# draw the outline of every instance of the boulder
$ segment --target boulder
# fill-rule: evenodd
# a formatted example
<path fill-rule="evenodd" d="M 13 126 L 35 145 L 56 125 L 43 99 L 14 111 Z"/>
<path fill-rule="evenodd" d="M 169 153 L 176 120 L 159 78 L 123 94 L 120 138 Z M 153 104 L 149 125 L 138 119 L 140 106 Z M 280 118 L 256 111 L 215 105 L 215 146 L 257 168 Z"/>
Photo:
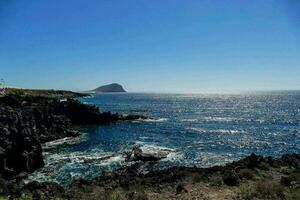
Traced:
<path fill-rule="evenodd" d="M 167 158 L 168 154 L 172 152 L 172 150 L 165 148 L 153 148 L 151 147 L 147 149 L 140 146 L 134 146 L 131 152 L 127 154 L 127 158 L 126 159 L 127 161 L 131 161 L 154 162 L 158 161 L 162 159 Z"/>

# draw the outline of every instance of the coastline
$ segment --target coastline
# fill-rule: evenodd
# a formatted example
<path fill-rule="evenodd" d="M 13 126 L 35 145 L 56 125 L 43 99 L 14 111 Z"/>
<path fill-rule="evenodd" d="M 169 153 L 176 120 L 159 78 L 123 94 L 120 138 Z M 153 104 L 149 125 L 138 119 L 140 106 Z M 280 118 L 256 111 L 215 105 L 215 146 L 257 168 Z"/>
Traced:
<path fill-rule="evenodd" d="M 164 170 L 150 172 L 146 174 L 141 173 L 139 169 L 143 164 L 158 161 L 156 157 L 147 157 L 141 154 L 136 165 L 101 175 L 91 181 L 77 180 L 65 189 L 57 183 L 42 183 L 34 182 L 25 184 L 21 181 L 30 173 L 43 166 L 43 161 L 41 144 L 67 137 L 76 137 L 81 134 L 75 126 L 95 124 L 99 125 L 118 121 L 147 119 L 145 116 L 131 115 L 125 116 L 108 112 L 102 113 L 95 106 L 85 105 L 73 99 L 82 95 L 81 94 L 64 91 L 54 91 L 30 90 L 26 91 L 14 90 L 10 94 L 0 99 L 1 107 L 1 127 L 4 133 L 1 137 L 0 161 L 2 166 L 0 173 L 4 179 L 0 179 L 1 188 L 0 195 L 12 198 L 19 198 L 24 195 L 34 199 L 127 199 L 156 199 L 162 197 L 166 199 L 190 199 L 194 198 L 211 199 L 224 199 L 227 195 L 229 199 L 245 199 L 258 198 L 284 199 L 289 190 L 299 195 L 299 177 L 300 159 L 298 154 L 286 155 L 279 159 L 268 158 L 252 155 L 236 162 L 230 163 L 225 166 L 206 168 L 174 167 Z M 267 182 L 270 187 L 280 188 L 275 197 L 272 193 L 262 194 L 257 191 L 256 184 L 262 184 Z M 19 145 L 25 143 L 19 151 L 11 151 Z M 221 195 L 220 197 L 210 197 L 210 192 Z M 10 159 L 11 155 L 15 159 Z"/>
<path fill-rule="evenodd" d="M 141 162 L 129 167 L 122 168 L 113 172 L 107 172 L 97 177 L 90 181 L 86 181 L 82 179 L 78 179 L 65 188 L 56 183 L 50 182 L 32 182 L 24 186 L 20 189 L 20 193 L 33 199 L 217 199 L 215 200 L 227 199 L 298 199 L 299 195 L 300 173 L 299 169 L 300 163 L 300 154 L 285 155 L 277 159 L 270 157 L 264 157 L 253 154 L 238 161 L 230 163 L 224 166 L 217 166 L 208 168 L 184 167 L 173 167 L 165 170 L 153 171 L 146 173 L 141 173 L 140 168 L 145 163 Z"/>

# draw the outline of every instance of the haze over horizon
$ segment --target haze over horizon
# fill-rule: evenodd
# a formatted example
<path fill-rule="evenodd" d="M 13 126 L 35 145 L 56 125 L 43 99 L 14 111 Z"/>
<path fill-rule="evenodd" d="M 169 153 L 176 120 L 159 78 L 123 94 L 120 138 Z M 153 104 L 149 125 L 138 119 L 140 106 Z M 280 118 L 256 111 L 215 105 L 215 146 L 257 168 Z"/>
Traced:
<path fill-rule="evenodd" d="M 187 0 L 145 1 L 129 0 L 125 2 L 121 0 L 103 1 L 90 0 L 88 4 L 85 0 L 63 1 L 54 0 L 50 1 L 0 1 L 0 78 L 5 79 L 7 85 L 28 88 L 41 88 L 62 89 L 78 91 L 90 90 L 102 85 L 116 82 L 122 84 L 129 92 L 208 92 L 258 90 L 300 90 L 300 2 L 291 0 L 242 1 L 234 0 L 219 1 L 215 0 Z"/>

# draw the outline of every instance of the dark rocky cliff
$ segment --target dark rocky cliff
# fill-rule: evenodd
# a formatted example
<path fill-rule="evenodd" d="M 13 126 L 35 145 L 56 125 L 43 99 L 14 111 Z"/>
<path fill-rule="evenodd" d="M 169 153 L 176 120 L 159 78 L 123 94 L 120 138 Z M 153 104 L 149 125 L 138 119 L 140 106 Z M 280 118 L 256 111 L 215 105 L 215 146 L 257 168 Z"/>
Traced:
<path fill-rule="evenodd" d="M 32 172 L 44 165 L 42 153 L 41 143 L 72 136 L 76 136 L 80 133 L 74 129 L 73 125 L 103 124 L 117 121 L 138 119 L 144 117 L 135 115 L 124 116 L 117 114 L 113 114 L 109 112 L 101 113 L 97 107 L 83 104 L 74 99 L 60 100 L 56 98 L 50 98 L 38 96 L 18 95 L 8 95 L 0 98 L 0 176 L 6 179 L 11 179 L 23 172 L 28 173 Z"/>

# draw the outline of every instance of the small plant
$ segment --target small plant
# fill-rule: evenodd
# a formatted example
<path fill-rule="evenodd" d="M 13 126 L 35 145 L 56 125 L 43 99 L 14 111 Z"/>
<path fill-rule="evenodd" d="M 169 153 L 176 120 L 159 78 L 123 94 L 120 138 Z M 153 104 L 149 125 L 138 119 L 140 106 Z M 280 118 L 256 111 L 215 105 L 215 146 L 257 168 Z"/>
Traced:
<path fill-rule="evenodd" d="M 285 196 L 285 198 L 283 199 L 288 200 L 299 200 L 300 198 L 300 189 L 296 189 L 290 188 L 286 190 L 284 194 Z"/>
<path fill-rule="evenodd" d="M 217 186 L 218 187 L 223 185 L 223 178 L 220 176 L 212 176 L 210 179 L 210 185 L 213 186 Z"/>
<path fill-rule="evenodd" d="M 30 195 L 26 194 L 22 194 L 21 197 L 17 198 L 17 200 L 31 200 L 34 198 Z M 1 197 L 0 200 L 2 200 Z M 4 200 L 6 200 L 5 198 Z"/>
<path fill-rule="evenodd" d="M 253 186 L 252 186 L 248 184 L 241 184 L 239 188 L 241 197 L 243 197 L 241 198 L 245 200 L 249 200 L 253 199 L 254 195 L 254 190 Z"/>
<path fill-rule="evenodd" d="M 182 192 L 186 192 L 186 190 L 183 184 L 179 184 L 178 186 L 177 184 L 176 190 L 176 194 L 181 194 Z"/>
<path fill-rule="evenodd" d="M 241 169 L 239 172 L 239 176 L 242 178 L 249 180 L 253 180 L 255 176 L 254 171 L 250 169 L 244 168 L 246 169 Z"/>
<path fill-rule="evenodd" d="M 113 193 L 112 194 L 110 198 L 112 200 L 121 200 L 121 197 L 119 193 L 115 192 Z"/>
<path fill-rule="evenodd" d="M 295 171 L 291 173 L 290 173 L 289 177 L 294 181 L 300 181 L 300 172 L 299 171 Z"/>
<path fill-rule="evenodd" d="M 148 196 L 147 195 L 144 191 L 139 191 L 141 192 L 137 192 L 134 196 L 135 196 L 135 199 L 140 200 L 148 200 Z"/>
<path fill-rule="evenodd" d="M 224 184 L 230 186 L 237 186 L 239 184 L 240 180 L 238 176 L 235 172 L 231 171 L 229 173 L 229 171 L 225 173 L 224 173 L 222 177 L 223 181 Z"/>
<path fill-rule="evenodd" d="M 259 168 L 266 171 L 269 170 L 270 166 L 267 162 L 262 161 L 262 162 L 259 163 L 258 168 Z"/>
<path fill-rule="evenodd" d="M 291 167 L 283 166 L 285 167 L 280 167 L 279 172 L 287 175 L 291 173 L 292 171 L 293 173 L 293 168 L 289 168 Z"/>
<path fill-rule="evenodd" d="M 0 196 L 0 200 L 7 200 L 7 198 L 5 197 Z"/>
<path fill-rule="evenodd" d="M 202 181 L 200 180 L 204 180 L 203 179 L 201 175 L 197 173 L 197 175 L 196 173 L 193 177 L 193 183 L 198 183 Z"/>

